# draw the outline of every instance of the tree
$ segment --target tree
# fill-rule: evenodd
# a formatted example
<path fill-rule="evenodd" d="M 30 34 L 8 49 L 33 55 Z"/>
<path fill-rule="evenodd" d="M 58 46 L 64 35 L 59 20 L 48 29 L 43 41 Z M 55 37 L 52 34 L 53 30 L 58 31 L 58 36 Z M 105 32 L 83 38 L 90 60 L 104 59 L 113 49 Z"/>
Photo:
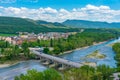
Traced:
<path fill-rule="evenodd" d="M 4 50 L 4 48 L 1 48 L 1 54 L 3 54 Z"/>
<path fill-rule="evenodd" d="M 49 50 L 48 46 L 47 48 L 46 46 L 43 51 L 44 53 L 48 54 Z"/>
<path fill-rule="evenodd" d="M 28 69 L 27 74 L 23 75 L 25 74 L 21 74 L 18 78 L 18 76 L 15 77 L 15 80 L 44 80 L 44 76 L 42 72 L 38 72 L 37 70 L 29 70 Z"/>
<path fill-rule="evenodd" d="M 100 72 L 101 72 L 102 78 L 102 80 L 107 80 L 108 79 L 109 80 L 110 78 L 110 77 L 114 71 L 114 69 L 113 69 L 108 66 L 104 65 L 99 65 L 101 66 L 97 66 L 97 71 Z"/>
<path fill-rule="evenodd" d="M 100 66 L 99 66 L 95 68 L 87 66 L 82 66 L 81 68 L 77 69 L 74 68 L 69 70 L 64 73 L 65 80 L 111 80 L 110 76 L 111 76 L 114 71 L 115 70 L 107 66 L 103 65 L 102 65 Z"/>
<path fill-rule="evenodd" d="M 8 43 L 6 40 L 5 45 L 6 48 L 10 46 L 9 41 Z"/>
<path fill-rule="evenodd" d="M 12 52 L 13 52 L 11 48 L 8 48 L 4 49 L 4 50 L 3 54 L 7 60 L 12 60 L 10 59 L 14 58 L 14 56 Z"/>
<path fill-rule="evenodd" d="M 115 57 L 114 57 L 117 62 L 117 71 L 120 71 L 120 43 L 115 43 L 112 47 L 112 48 L 116 53 Z"/>
<path fill-rule="evenodd" d="M 32 69 L 34 70 L 29 70 L 28 69 L 27 74 L 22 74 L 19 76 L 15 77 L 15 80 L 62 80 L 62 76 L 55 70 L 51 69 L 48 69 L 42 72 L 37 72 L 39 71 Z"/>
<path fill-rule="evenodd" d="M 50 39 L 50 47 L 53 47 L 53 39 Z"/>
<path fill-rule="evenodd" d="M 62 80 L 62 77 L 56 70 L 52 69 L 48 69 L 43 72 L 43 73 L 45 76 L 44 75 L 45 79 L 46 80 Z"/>
<path fill-rule="evenodd" d="M 87 66 L 84 66 L 78 69 L 76 69 L 74 68 L 69 71 L 65 72 L 65 76 L 64 74 L 65 77 L 65 80 L 92 80 L 92 76 L 94 72 L 95 69 L 91 67 Z"/>
<path fill-rule="evenodd" d="M 27 42 L 23 42 L 21 46 L 23 50 L 26 50 L 29 46 Z"/>
<path fill-rule="evenodd" d="M 9 42 L 1 40 L 0 41 L 0 48 L 8 48 L 10 46 Z"/>
<path fill-rule="evenodd" d="M 18 56 L 21 51 L 22 50 L 20 50 L 18 45 L 14 45 L 16 46 L 12 46 L 13 55 L 16 56 Z"/>
<path fill-rule="evenodd" d="M 21 47 L 22 47 L 24 55 L 27 57 L 29 57 L 29 54 L 30 52 L 28 48 L 29 46 L 27 42 L 23 42 Z"/>
<path fill-rule="evenodd" d="M 59 54 L 61 52 L 59 47 L 54 47 L 54 51 L 53 49 L 54 54 Z"/>

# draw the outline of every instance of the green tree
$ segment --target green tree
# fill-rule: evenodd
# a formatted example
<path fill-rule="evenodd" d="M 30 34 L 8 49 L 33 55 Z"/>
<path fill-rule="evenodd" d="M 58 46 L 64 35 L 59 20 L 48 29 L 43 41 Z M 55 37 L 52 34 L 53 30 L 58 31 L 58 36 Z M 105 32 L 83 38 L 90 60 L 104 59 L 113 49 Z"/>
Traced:
<path fill-rule="evenodd" d="M 20 50 L 18 45 L 14 45 L 16 46 L 12 46 L 13 55 L 17 57 L 18 55 L 19 57 L 19 55 L 21 51 L 22 50 Z"/>
<path fill-rule="evenodd" d="M 95 69 L 91 67 L 87 66 L 84 66 L 78 69 L 74 69 L 76 68 L 70 70 L 70 71 L 65 72 L 65 76 L 64 74 L 65 77 L 65 80 L 92 80 L 92 77 Z"/>
<path fill-rule="evenodd" d="M 112 48 L 116 53 L 115 57 L 114 57 L 117 62 L 117 71 L 120 71 L 120 43 L 115 43 L 112 47 Z"/>
<path fill-rule="evenodd" d="M 61 52 L 59 47 L 54 47 L 53 53 L 54 52 L 55 54 L 59 54 Z"/>
<path fill-rule="evenodd" d="M 97 71 L 100 72 L 101 72 L 102 78 L 102 80 L 110 80 L 110 77 L 114 71 L 114 69 L 113 69 L 108 66 L 104 65 L 101 65 L 97 67 Z"/>
<path fill-rule="evenodd" d="M 50 47 L 53 47 L 53 39 L 50 39 Z"/>
<path fill-rule="evenodd" d="M 107 66 L 103 65 L 102 65 L 100 66 L 99 66 L 95 68 L 88 66 L 82 66 L 81 68 L 77 69 L 74 68 L 69 70 L 64 73 L 65 80 L 111 80 L 111 77 L 110 77 L 114 71 L 115 70 Z"/>
<path fill-rule="evenodd" d="M 15 77 L 15 80 L 62 80 L 62 76 L 60 75 L 61 74 L 56 71 L 52 69 L 48 69 L 42 72 L 38 72 L 37 70 L 29 70 L 28 69 L 27 74 L 22 74 L 19 76 Z"/>
<path fill-rule="evenodd" d="M 48 46 L 47 48 L 46 46 L 43 51 L 44 53 L 48 54 L 49 50 Z"/>
<path fill-rule="evenodd" d="M 28 48 L 29 46 L 27 42 L 23 42 L 21 47 L 22 47 L 24 55 L 27 57 L 29 57 L 30 52 Z"/>
<path fill-rule="evenodd" d="M 62 77 L 61 76 L 56 70 L 52 69 L 48 69 L 43 72 L 43 73 L 45 76 L 44 75 L 45 79 L 46 80 L 62 80 Z"/>

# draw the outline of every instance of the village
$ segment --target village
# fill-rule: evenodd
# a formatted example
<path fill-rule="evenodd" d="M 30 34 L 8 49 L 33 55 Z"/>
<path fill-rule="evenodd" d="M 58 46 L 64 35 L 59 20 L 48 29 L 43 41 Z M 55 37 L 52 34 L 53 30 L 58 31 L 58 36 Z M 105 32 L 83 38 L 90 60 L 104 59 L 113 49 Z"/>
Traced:
<path fill-rule="evenodd" d="M 38 34 L 25 32 L 18 32 L 20 33 L 16 36 L 11 36 L 7 37 L 3 36 L 0 36 L 0 40 L 3 40 L 9 42 L 11 44 L 16 45 L 20 45 L 24 42 L 26 41 L 29 42 L 33 42 L 39 40 L 45 40 L 56 39 L 63 38 L 67 39 L 69 35 L 73 35 L 77 33 L 75 32 L 63 33 L 55 32 L 41 33 Z"/>

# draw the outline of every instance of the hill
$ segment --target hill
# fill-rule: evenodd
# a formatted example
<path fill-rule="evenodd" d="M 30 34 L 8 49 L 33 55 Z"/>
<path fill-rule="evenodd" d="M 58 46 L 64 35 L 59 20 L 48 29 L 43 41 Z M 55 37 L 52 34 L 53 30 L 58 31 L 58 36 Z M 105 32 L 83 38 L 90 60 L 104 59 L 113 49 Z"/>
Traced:
<path fill-rule="evenodd" d="M 63 24 L 63 25 L 71 27 L 80 28 L 120 28 L 120 23 L 109 23 L 105 22 L 93 21 L 79 20 L 67 20 L 61 24 Z"/>
<path fill-rule="evenodd" d="M 54 22 L 56 23 L 50 22 L 48 22 L 40 20 L 35 20 L 22 18 L 12 17 L 5 17 L 1 16 L 0 19 L 0 33 L 14 33 L 14 34 L 18 32 L 32 32 L 36 33 L 45 32 L 69 32 L 80 31 L 80 28 L 120 28 L 120 23 L 115 23 L 99 22 L 92 21 L 78 20 L 68 20 L 62 23 Z M 89 31 L 90 31 L 90 29 L 86 30 Z"/>
<path fill-rule="evenodd" d="M 37 20 L 36 23 L 41 25 L 46 26 L 52 28 L 63 28 L 68 27 L 66 26 L 61 23 L 56 22 L 52 23 L 53 22 L 48 22 L 40 20 Z"/>
<path fill-rule="evenodd" d="M 63 32 L 74 31 L 78 31 L 80 30 L 73 28 L 75 29 L 68 28 L 64 28 L 64 25 L 61 24 L 51 23 L 43 21 L 45 23 L 50 23 L 48 24 L 42 24 L 42 20 L 40 24 L 40 21 L 36 21 L 34 20 L 21 18 L 11 17 L 0 17 L 0 33 L 10 33 L 25 32 L 33 32 L 37 33 L 42 32 Z M 50 24 L 56 27 L 50 27 L 46 25 L 50 25 Z"/>

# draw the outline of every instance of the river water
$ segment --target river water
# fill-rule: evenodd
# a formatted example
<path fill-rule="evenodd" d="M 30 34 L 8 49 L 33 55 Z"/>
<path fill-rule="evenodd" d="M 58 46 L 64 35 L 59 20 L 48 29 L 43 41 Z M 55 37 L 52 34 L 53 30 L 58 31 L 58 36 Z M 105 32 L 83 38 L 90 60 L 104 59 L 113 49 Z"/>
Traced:
<path fill-rule="evenodd" d="M 116 61 L 114 59 L 115 54 L 110 45 L 111 44 L 116 42 L 120 40 L 120 39 L 115 39 L 117 40 L 112 40 L 105 42 L 101 44 L 91 46 L 87 48 L 79 49 L 81 50 L 76 50 L 68 54 L 66 54 L 59 57 L 76 62 L 87 62 L 85 61 L 90 62 L 94 62 L 98 65 L 103 64 L 109 65 L 111 67 L 116 67 Z M 29 61 L 21 62 L 15 65 L 9 67 L 1 68 L 0 69 L 0 80 L 13 80 L 15 76 L 20 75 L 22 73 L 26 73 L 27 70 L 32 69 L 37 69 L 38 71 L 42 71 L 46 69 L 46 67 L 41 64 L 40 61 L 32 60 Z M 97 50 L 101 53 L 106 55 L 106 58 L 104 59 L 83 59 L 85 56 Z"/>
<path fill-rule="evenodd" d="M 15 65 L 9 67 L 1 68 L 0 69 L 0 80 L 14 80 L 14 77 L 19 75 L 23 73 L 24 74 L 25 74 L 27 70 L 33 69 L 37 69 L 38 71 L 42 71 L 46 69 L 46 67 L 42 65 L 41 65 L 40 61 L 32 60 L 29 61 L 21 62 Z"/>
<path fill-rule="evenodd" d="M 92 62 L 97 64 L 98 65 L 106 64 L 107 65 L 111 67 L 116 67 L 116 61 L 114 60 L 115 52 L 113 51 L 111 46 L 110 45 L 118 41 L 119 40 L 120 40 L 120 39 L 118 39 L 116 40 L 112 40 L 105 42 L 101 44 L 91 46 L 87 48 L 79 49 L 81 50 L 76 50 L 68 54 L 67 54 L 60 56 L 62 58 L 76 62 L 84 63 L 85 62 Z M 87 58 L 86 60 L 85 56 L 87 56 L 89 54 L 93 53 L 95 51 L 98 50 L 99 52 L 100 53 L 105 55 L 107 56 L 103 59 Z"/>

